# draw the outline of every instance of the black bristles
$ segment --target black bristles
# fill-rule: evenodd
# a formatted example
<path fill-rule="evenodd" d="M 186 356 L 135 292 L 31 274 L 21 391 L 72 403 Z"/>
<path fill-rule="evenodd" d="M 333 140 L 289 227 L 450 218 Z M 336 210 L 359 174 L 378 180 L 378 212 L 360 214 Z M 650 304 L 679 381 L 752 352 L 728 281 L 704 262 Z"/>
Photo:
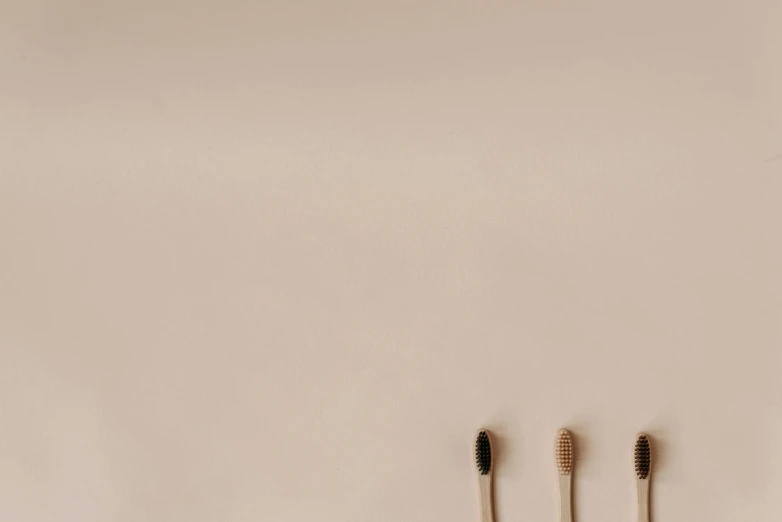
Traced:
<path fill-rule="evenodd" d="M 490 472 L 492 456 L 491 453 L 491 446 L 489 438 L 485 431 L 481 431 L 476 438 L 475 446 L 476 464 L 481 475 L 486 475 Z"/>
<path fill-rule="evenodd" d="M 634 450 L 634 463 L 636 475 L 640 479 L 645 479 L 648 477 L 650 470 L 650 446 L 648 438 L 644 435 L 641 435 L 637 438 Z"/>

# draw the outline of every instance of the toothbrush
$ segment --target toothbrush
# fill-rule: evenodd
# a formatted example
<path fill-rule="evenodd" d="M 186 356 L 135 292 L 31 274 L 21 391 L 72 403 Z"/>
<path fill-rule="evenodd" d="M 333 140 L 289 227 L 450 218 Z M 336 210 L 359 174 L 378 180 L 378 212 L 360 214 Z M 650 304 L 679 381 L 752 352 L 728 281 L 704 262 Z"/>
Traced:
<path fill-rule="evenodd" d="M 476 433 L 475 442 L 475 459 L 480 499 L 481 522 L 494 522 L 492 483 L 493 467 L 493 460 L 491 439 L 488 431 L 481 429 Z"/>
<path fill-rule="evenodd" d="M 564 429 L 560 429 L 557 434 L 555 449 L 556 462 L 559 473 L 560 511 L 560 522 L 573 522 L 572 499 L 572 477 L 574 457 L 573 446 L 571 435 L 569 431 Z"/>
<path fill-rule="evenodd" d="M 650 501 L 649 503 L 650 489 L 651 459 L 650 444 L 648 437 L 644 433 L 639 433 L 636 438 L 634 449 L 634 464 L 638 494 L 638 522 L 650 522 Z"/>

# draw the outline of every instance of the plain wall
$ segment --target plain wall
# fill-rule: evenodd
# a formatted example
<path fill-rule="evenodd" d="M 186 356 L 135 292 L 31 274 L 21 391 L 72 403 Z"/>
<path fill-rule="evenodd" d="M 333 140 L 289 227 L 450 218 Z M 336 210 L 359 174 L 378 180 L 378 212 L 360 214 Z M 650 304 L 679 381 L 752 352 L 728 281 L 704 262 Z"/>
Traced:
<path fill-rule="evenodd" d="M 775 1 L 554 2 L 350 1 L 265 0 L 258 2 L 0 0 L 0 520 L 11 522 L 188 521 L 456 522 L 477 520 L 477 491 L 471 455 L 472 434 L 481 425 L 495 434 L 497 522 L 556 520 L 557 504 L 554 436 L 565 425 L 576 437 L 575 509 L 578 521 L 635 520 L 632 442 L 641 429 L 651 434 L 654 449 L 653 516 L 659 522 L 782 520 L 782 351 L 782 3 Z"/>

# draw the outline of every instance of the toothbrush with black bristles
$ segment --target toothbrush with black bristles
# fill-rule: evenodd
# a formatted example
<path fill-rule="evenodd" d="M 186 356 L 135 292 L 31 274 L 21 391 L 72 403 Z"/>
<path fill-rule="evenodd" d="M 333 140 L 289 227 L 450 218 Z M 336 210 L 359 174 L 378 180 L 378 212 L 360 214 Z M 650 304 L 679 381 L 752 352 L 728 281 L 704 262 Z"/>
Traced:
<path fill-rule="evenodd" d="M 476 434 L 474 445 L 475 460 L 479 490 L 480 502 L 481 522 L 494 522 L 493 497 L 492 487 L 493 463 L 492 445 L 489 431 L 481 429 Z"/>
<path fill-rule="evenodd" d="M 638 496 L 638 522 L 650 522 L 650 486 L 651 464 L 651 452 L 649 438 L 644 433 L 639 433 L 636 438 L 634 449 L 634 466 L 636 477 Z"/>
<path fill-rule="evenodd" d="M 560 429 L 557 434 L 555 449 L 556 462 L 559 474 L 560 506 L 560 522 L 573 522 L 572 497 L 572 476 L 574 459 L 574 455 L 572 439 L 570 432 L 565 429 Z"/>

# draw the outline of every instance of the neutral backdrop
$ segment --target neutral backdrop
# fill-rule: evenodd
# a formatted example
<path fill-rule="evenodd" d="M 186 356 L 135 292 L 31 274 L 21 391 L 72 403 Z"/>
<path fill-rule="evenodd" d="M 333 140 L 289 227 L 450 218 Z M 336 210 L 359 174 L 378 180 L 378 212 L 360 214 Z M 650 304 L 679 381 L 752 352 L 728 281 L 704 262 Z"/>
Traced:
<path fill-rule="evenodd" d="M 653 505 L 656 522 L 773 521 L 782 517 L 782 1 L 524 2 L 263 0 L 258 2 L 0 0 L 0 520 L 11 522 L 273 522 L 471 522 L 477 519 L 477 493 L 471 453 L 472 435 L 482 425 L 495 433 L 497 522 L 556 520 L 557 504 L 553 443 L 556 429 L 569 426 L 576 438 L 575 502 L 578 522 L 635 520 L 632 441 L 640 429 L 651 434 L 654 448 Z"/>

